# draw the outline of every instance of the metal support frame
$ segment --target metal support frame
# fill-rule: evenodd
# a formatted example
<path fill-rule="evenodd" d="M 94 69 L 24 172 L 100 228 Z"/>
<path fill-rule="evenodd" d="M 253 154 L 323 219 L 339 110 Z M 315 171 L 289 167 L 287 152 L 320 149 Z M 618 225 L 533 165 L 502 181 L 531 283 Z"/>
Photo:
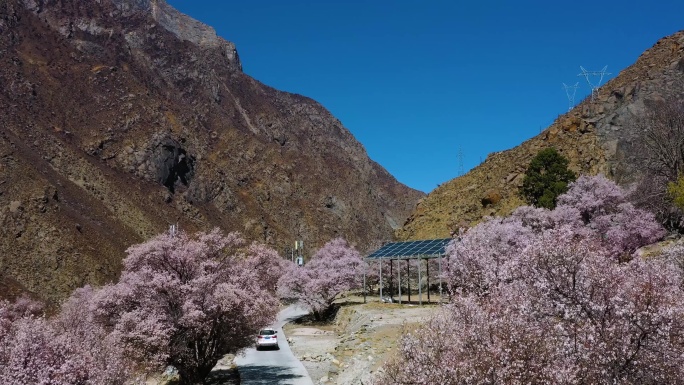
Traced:
<path fill-rule="evenodd" d="M 410 276 L 410 259 L 408 259 L 406 260 L 407 264 L 407 277 L 406 279 L 407 283 L 407 287 L 408 301 L 410 304 L 411 300 L 411 295 Z"/>
<path fill-rule="evenodd" d="M 393 261 L 394 260 L 390 259 L 390 264 L 389 283 L 389 297 L 392 298 L 393 298 L 394 293 L 393 291 L 394 281 L 393 283 L 394 278 L 393 271 Z"/>
<path fill-rule="evenodd" d="M 443 302 L 442 285 L 442 258 L 440 254 L 438 262 L 439 264 L 439 284 L 440 302 L 440 306 Z"/>
<path fill-rule="evenodd" d="M 366 286 L 367 288 L 366 281 L 366 266 L 367 264 L 364 260 L 363 271 L 363 292 L 364 304 L 367 302 L 366 297 Z"/>
<path fill-rule="evenodd" d="M 380 287 L 379 289 L 380 299 L 382 302 L 383 294 L 383 288 L 382 269 L 382 260 L 380 260 L 379 279 Z"/>
<path fill-rule="evenodd" d="M 399 265 L 397 269 L 398 275 L 398 301 L 400 305 L 402 302 L 401 283 L 401 269 L 399 263 L 399 259 L 398 261 L 398 265 Z"/>
<path fill-rule="evenodd" d="M 417 259 L 416 265 L 418 269 L 417 277 L 418 281 L 418 301 L 421 306 L 423 302 L 423 259 L 428 259 L 426 267 L 428 293 L 427 302 L 431 302 L 430 283 L 430 259 L 439 258 L 439 285 L 440 302 L 443 302 L 443 286 L 441 276 L 442 271 L 441 260 L 445 255 L 447 245 L 454 239 L 452 238 L 383 243 L 381 247 L 367 256 L 365 260 L 369 262 L 377 262 L 381 264 L 379 269 L 380 281 L 379 293 L 382 301 L 389 297 L 393 302 L 403 303 L 402 290 L 407 291 L 408 301 L 411 302 L 412 289 L 411 284 L 411 259 Z M 397 290 L 398 302 L 394 297 L 394 259 L 398 260 L 397 275 Z M 406 260 L 406 287 L 402 289 L 402 260 Z M 364 266 L 364 294 L 367 295 L 368 285 L 368 266 Z M 383 277 L 383 270 L 387 268 L 383 266 L 385 259 L 390 262 L 389 277 Z M 387 286 L 389 286 L 389 295 L 387 292 Z M 458 148 L 461 154 L 462 149 Z M 388 284 L 384 285 L 387 279 Z"/>
<path fill-rule="evenodd" d="M 421 263 L 422 260 L 419 258 L 417 262 L 418 262 L 418 279 L 419 299 L 419 305 L 422 306 L 422 283 L 421 272 L 422 268 Z"/>
<path fill-rule="evenodd" d="M 607 64 L 599 71 L 587 71 L 584 67 L 580 66 L 581 73 L 576 76 L 583 76 L 587 82 L 591 89 L 591 97 L 593 102 L 597 91 L 600 86 L 603 79 L 605 75 L 609 75 L 612 73 L 607 72 Z M 591 82 L 589 76 L 598 76 L 599 78 L 598 82 L 595 84 Z"/>
<path fill-rule="evenodd" d="M 427 282 L 427 291 L 428 303 L 430 303 L 430 284 L 429 265 L 429 260 L 427 260 L 426 264 Z"/>
<path fill-rule="evenodd" d="M 562 83 L 566 93 L 568 100 L 569 105 L 568 107 L 568 111 L 572 110 L 575 104 L 575 97 L 577 90 L 579 86 L 579 82 L 576 82 L 574 85 L 570 86 L 564 83 Z"/>
<path fill-rule="evenodd" d="M 423 275 L 426 274 L 427 300 L 428 305 L 432 303 L 430 285 L 430 260 L 437 258 L 438 262 L 439 304 L 444 303 L 444 292 L 442 278 L 442 259 L 444 255 L 439 253 L 429 254 L 421 254 L 417 253 L 409 255 L 396 257 L 390 256 L 383 258 L 364 258 L 363 275 L 362 279 L 363 289 L 363 299 L 364 303 L 368 302 L 368 294 L 373 291 L 368 279 L 370 264 L 374 262 L 380 263 L 379 270 L 379 291 L 380 301 L 383 302 L 385 298 L 389 298 L 390 302 L 404 303 L 402 290 L 407 291 L 408 303 L 411 303 L 411 260 L 416 259 L 418 290 L 418 304 L 423 307 Z M 402 268 L 401 264 L 402 260 L 406 260 L 406 287 L 402 289 Z M 387 268 L 383 266 L 387 260 L 390 265 L 389 277 L 386 272 L 382 272 Z M 394 278 L 394 264 L 395 258 L 397 261 L 397 276 Z M 394 279 L 397 279 L 397 288 L 396 292 L 397 298 L 394 297 Z M 425 263 L 425 272 L 423 272 L 423 263 Z M 389 283 L 385 286 L 385 280 Z"/>
<path fill-rule="evenodd" d="M 423 306 L 422 273 L 422 264 L 424 259 L 425 259 L 427 283 L 427 304 L 431 303 L 430 286 L 430 276 L 429 259 L 427 259 L 418 257 L 417 259 L 419 305 Z M 384 260 L 381 259 L 376 262 L 380 264 L 379 269 L 379 293 L 380 301 L 383 301 L 385 289 L 383 278 L 383 266 Z M 364 303 L 367 303 L 368 286 L 367 277 L 367 266 L 364 264 L 363 275 L 363 291 Z M 443 303 L 443 295 L 441 275 L 442 267 L 442 256 L 438 256 L 439 274 L 439 289 L 440 303 Z M 397 268 L 398 290 L 398 303 L 402 304 L 401 279 L 401 268 Z M 392 269 L 394 260 L 390 259 L 390 277 L 390 283 L 394 280 Z M 410 259 L 407 259 L 407 280 L 410 279 Z M 410 282 L 408 282 L 409 298 L 409 304 L 410 302 Z M 390 285 L 390 300 L 391 298 L 393 301 L 391 284 Z M 401 260 L 397 260 L 398 264 Z"/>

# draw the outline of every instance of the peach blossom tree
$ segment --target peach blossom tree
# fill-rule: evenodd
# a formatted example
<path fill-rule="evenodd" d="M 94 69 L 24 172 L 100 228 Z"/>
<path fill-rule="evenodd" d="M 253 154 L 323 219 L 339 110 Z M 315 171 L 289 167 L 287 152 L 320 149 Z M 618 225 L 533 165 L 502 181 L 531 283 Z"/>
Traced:
<path fill-rule="evenodd" d="M 169 365 L 176 367 L 184 384 L 201 383 L 222 356 L 253 344 L 258 329 L 274 321 L 278 308 L 278 302 L 274 295 L 262 285 L 249 255 L 254 251 L 254 258 L 277 258 L 276 254 L 264 248 L 254 247 L 245 249 L 243 240 L 236 232 L 225 235 L 217 230 L 192 236 L 182 232 L 173 236 L 166 234 L 160 235 L 142 244 L 129 248 L 119 283 L 106 286 L 96 293 L 94 301 L 94 319 L 105 327 L 130 356 L 154 369 Z"/>
<path fill-rule="evenodd" d="M 137 384 L 142 380 L 139 375 L 160 370 L 170 364 L 177 368 L 183 384 L 201 384 L 220 358 L 252 344 L 258 330 L 273 321 L 279 308 L 273 283 L 282 272 L 282 260 L 273 250 L 258 244 L 245 245 L 245 241 L 236 233 L 224 234 L 214 231 L 192 235 L 181 232 L 174 236 L 163 234 L 128 249 L 119 281 L 98 289 L 87 286 L 75 291 L 53 318 L 46 318 L 38 304 L 25 298 L 14 303 L 0 302 L 0 384 L 101 385 Z"/>
<path fill-rule="evenodd" d="M 88 308 L 82 300 L 83 295 L 77 294 L 64 304 L 62 312 L 55 318 L 47 319 L 43 313 L 41 304 L 27 298 L 20 298 L 14 303 L 4 302 L 0 303 L 0 383 L 5 384 L 96 385 L 100 384 L 115 385 L 132 384 L 136 383 L 131 377 L 131 366 L 114 340 L 108 339 L 104 330 L 90 321 Z"/>
<path fill-rule="evenodd" d="M 660 239 L 664 232 L 653 216 L 630 205 L 616 184 L 600 177 L 580 177 L 559 200 L 555 210 L 522 207 L 507 218 L 493 218 L 467 231 L 449 245 L 446 277 L 453 294 L 451 303 L 445 306 L 424 326 L 401 337 L 399 356 L 386 365 L 376 384 L 518 384 L 541 383 L 568 384 L 644 384 L 677 383 L 684 377 L 684 292 L 682 288 L 681 245 L 675 246 L 661 258 L 637 258 L 633 252 L 639 247 Z"/>
<path fill-rule="evenodd" d="M 280 296 L 298 300 L 309 308 L 317 319 L 321 318 L 331 307 L 338 295 L 346 291 L 361 287 L 364 262 L 356 249 L 348 245 L 344 239 L 337 238 L 327 243 L 315 253 L 313 257 L 302 267 L 292 265 L 288 273 L 282 276 L 278 283 Z"/>

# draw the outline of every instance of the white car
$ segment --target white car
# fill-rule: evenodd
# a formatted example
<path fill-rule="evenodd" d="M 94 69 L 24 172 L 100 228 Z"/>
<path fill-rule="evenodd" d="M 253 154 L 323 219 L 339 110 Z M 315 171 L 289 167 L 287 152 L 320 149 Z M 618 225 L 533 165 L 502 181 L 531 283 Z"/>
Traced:
<path fill-rule="evenodd" d="M 277 335 L 277 331 L 271 328 L 265 328 L 260 331 L 257 338 L 256 347 L 257 350 L 261 350 L 262 347 L 274 347 L 275 349 L 279 349 Z"/>

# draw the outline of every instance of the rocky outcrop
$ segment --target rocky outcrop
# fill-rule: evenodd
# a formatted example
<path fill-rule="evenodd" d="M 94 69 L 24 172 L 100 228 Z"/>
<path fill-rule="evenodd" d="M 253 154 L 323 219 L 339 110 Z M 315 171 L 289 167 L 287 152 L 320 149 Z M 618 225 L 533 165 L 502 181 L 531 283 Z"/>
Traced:
<path fill-rule="evenodd" d="M 523 203 L 517 192 L 530 161 L 542 148 L 553 147 L 570 160 L 570 168 L 579 174 L 593 174 L 602 173 L 624 185 L 628 185 L 636 180 L 644 168 L 635 157 L 639 128 L 634 123 L 635 119 L 644 114 L 649 103 L 660 100 L 684 98 L 684 31 L 662 39 L 641 55 L 635 64 L 624 70 L 617 76 L 600 88 L 594 100 L 589 97 L 569 112 L 558 117 L 553 124 L 535 137 L 510 150 L 489 154 L 485 161 L 463 176 L 444 183 L 419 203 L 416 209 L 397 234 L 400 239 L 415 239 L 447 237 L 462 227 L 472 226 L 487 216 L 508 214 Z"/>
<path fill-rule="evenodd" d="M 126 248 L 166 229 L 171 223 L 189 231 L 220 227 L 227 231 L 240 231 L 248 239 L 267 243 L 284 253 L 297 240 L 303 240 L 307 253 L 334 237 L 343 236 L 363 251 L 376 241 L 390 239 L 423 194 L 400 184 L 383 168 L 368 158 L 366 151 L 341 123 L 318 103 L 306 97 L 274 90 L 243 73 L 234 45 L 216 36 L 214 30 L 175 11 L 162 0 L 0 0 L 0 145 L 0 283 L 27 290 L 56 301 L 83 283 L 99 284 L 116 278 Z"/>

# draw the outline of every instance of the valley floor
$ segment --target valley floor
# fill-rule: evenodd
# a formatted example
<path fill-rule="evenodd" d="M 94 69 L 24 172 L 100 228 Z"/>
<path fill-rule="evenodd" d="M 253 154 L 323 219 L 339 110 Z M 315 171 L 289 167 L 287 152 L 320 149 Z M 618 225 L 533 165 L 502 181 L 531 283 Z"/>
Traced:
<path fill-rule="evenodd" d="M 431 315 L 437 307 L 435 303 L 421 306 L 414 304 L 390 304 L 380 303 L 377 298 L 368 297 L 368 303 L 364 304 L 362 298 L 350 297 L 344 300 L 333 324 L 320 324 L 303 321 L 289 324 L 284 327 L 284 332 L 296 357 L 301 360 L 315 384 L 357 385 L 370 383 L 370 379 L 381 369 L 383 365 L 393 354 L 403 330 L 415 327 Z"/>

